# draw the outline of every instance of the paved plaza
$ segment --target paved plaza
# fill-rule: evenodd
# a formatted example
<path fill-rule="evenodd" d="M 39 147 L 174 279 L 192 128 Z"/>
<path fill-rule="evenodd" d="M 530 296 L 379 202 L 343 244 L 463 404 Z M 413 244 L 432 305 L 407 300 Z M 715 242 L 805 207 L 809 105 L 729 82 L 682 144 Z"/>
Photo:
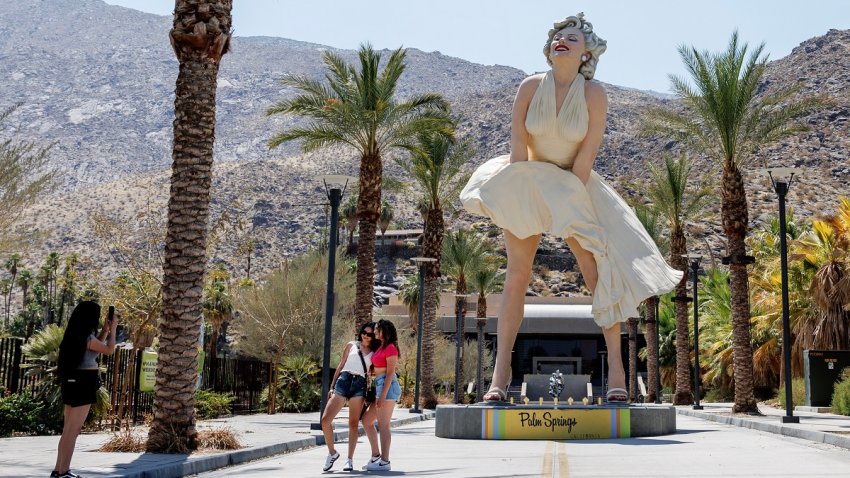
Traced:
<path fill-rule="evenodd" d="M 729 404 L 706 404 L 706 410 L 697 412 L 688 407 L 677 407 L 677 434 L 656 437 L 598 440 L 551 441 L 449 440 L 435 437 L 433 412 L 415 415 L 402 408 L 395 411 L 391 459 L 393 471 L 373 475 L 403 476 L 493 477 L 497 476 L 552 477 L 638 477 L 725 476 L 767 477 L 850 476 L 850 417 L 800 412 L 801 424 L 782 425 L 779 420 L 782 410 L 762 407 L 763 416 L 732 416 Z M 87 434 L 80 436 L 72 468 L 86 477 L 130 477 L 161 478 L 180 476 L 301 477 L 322 476 L 321 468 L 326 452 L 319 433 L 310 429 L 318 413 L 239 416 L 200 422 L 200 428 L 231 427 L 247 448 L 228 452 L 202 452 L 189 455 L 160 455 L 140 453 L 102 453 L 93 451 L 109 437 L 108 433 Z M 0 439 L 0 477 L 47 477 L 52 467 L 58 436 Z M 361 435 L 355 458 L 356 472 L 341 472 L 346 448 L 345 442 L 337 447 L 343 455 L 330 474 L 339 476 L 367 474 L 359 470 L 369 455 L 369 445 Z M 340 441 L 347 441 L 347 416 L 345 408 L 336 421 Z"/>

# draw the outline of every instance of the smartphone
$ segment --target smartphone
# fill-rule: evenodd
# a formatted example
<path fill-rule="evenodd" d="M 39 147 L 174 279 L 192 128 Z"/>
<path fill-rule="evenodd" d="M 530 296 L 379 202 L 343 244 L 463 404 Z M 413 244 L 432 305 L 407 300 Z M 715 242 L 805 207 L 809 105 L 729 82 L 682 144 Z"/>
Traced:
<path fill-rule="evenodd" d="M 109 305 L 108 312 L 106 320 L 108 324 L 113 322 L 112 321 L 114 320 L 115 308 L 113 305 Z"/>

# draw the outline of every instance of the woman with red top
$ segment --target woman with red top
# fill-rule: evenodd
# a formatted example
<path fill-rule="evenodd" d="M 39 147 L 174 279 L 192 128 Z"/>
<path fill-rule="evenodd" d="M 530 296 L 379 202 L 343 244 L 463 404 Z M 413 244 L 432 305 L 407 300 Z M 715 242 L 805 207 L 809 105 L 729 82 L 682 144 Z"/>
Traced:
<path fill-rule="evenodd" d="M 349 408 L 348 416 L 349 428 L 348 455 L 342 471 L 353 471 L 353 457 L 357 441 L 359 423 L 365 400 L 367 381 L 374 349 L 378 348 L 379 341 L 375 340 L 374 322 L 368 322 L 361 327 L 354 341 L 348 342 L 344 348 L 340 361 L 332 380 L 333 388 L 328 394 L 328 400 L 320 422 L 328 451 L 323 471 L 328 472 L 340 456 L 334 445 L 334 436 L 333 421 L 347 401 Z M 373 460 L 377 461 L 379 457 L 377 450 L 377 433 L 374 428 L 366 427 L 366 434 L 374 452 Z"/>
<path fill-rule="evenodd" d="M 401 397 L 401 389 L 395 372 L 397 367 L 400 354 L 398 348 L 397 332 L 392 322 L 385 320 L 379 320 L 375 326 L 376 339 L 381 341 L 382 345 L 373 353 L 372 362 L 374 369 L 376 393 L 376 403 L 368 408 L 363 417 L 364 428 L 370 429 L 377 419 L 380 437 L 380 459 L 370 461 L 365 468 L 370 471 L 387 471 L 391 469 L 390 465 L 389 454 L 391 439 L 390 423 L 396 402 Z M 374 456 L 376 450 L 372 450 Z"/>

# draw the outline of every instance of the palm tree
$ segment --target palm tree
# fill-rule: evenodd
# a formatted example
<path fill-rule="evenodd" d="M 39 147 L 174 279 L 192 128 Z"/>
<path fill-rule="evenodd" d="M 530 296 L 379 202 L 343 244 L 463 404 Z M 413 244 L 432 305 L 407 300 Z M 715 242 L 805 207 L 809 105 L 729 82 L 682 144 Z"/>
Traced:
<path fill-rule="evenodd" d="M 441 264 L 443 237 L 445 228 L 443 217 L 444 209 L 451 210 L 469 175 L 462 173 L 463 167 L 473 153 L 468 141 L 458 141 L 449 135 L 436 133 L 419 134 L 418 145 L 408 158 L 397 160 L 398 164 L 408 173 L 413 184 L 421 190 L 427 209 L 422 250 L 424 257 L 438 259 L 427 267 L 425 277 L 425 294 L 423 306 L 424 317 L 422 335 L 422 377 L 423 403 L 425 408 L 434 408 L 437 402 L 434 390 L 434 365 L 437 299 Z"/>
<path fill-rule="evenodd" d="M 367 44 L 361 46 L 358 52 L 360 69 L 345 63 L 341 57 L 330 52 L 324 52 L 323 61 L 328 71 L 325 83 L 303 76 L 287 76 L 281 81 L 285 85 L 300 90 L 301 94 L 278 103 L 267 110 L 267 114 L 291 114 L 303 116 L 310 120 L 309 125 L 291 128 L 274 136 L 269 143 L 270 149 L 292 140 L 303 140 L 302 148 L 306 153 L 332 144 L 348 146 L 355 149 L 360 156 L 359 192 L 357 208 L 359 239 L 357 254 L 357 286 L 355 306 L 356 328 L 369 321 L 372 317 L 376 229 L 380 213 L 384 155 L 391 149 L 412 147 L 417 136 L 423 132 L 438 131 L 449 133 L 450 127 L 445 114 L 449 104 L 438 94 L 416 95 L 403 102 L 395 98 L 397 83 L 405 68 L 406 51 L 400 48 L 392 53 L 380 72 L 381 55 Z"/>
<path fill-rule="evenodd" d="M 504 276 L 500 268 L 501 265 L 504 261 L 502 257 L 494 254 L 487 256 L 487 259 L 482 266 L 477 268 L 470 278 L 470 284 L 473 290 L 478 291 L 476 318 L 478 349 L 478 362 L 476 378 L 477 401 L 481 401 L 483 397 L 482 363 L 484 335 L 484 330 L 487 320 L 487 296 L 501 289 L 504 281 Z"/>
<path fill-rule="evenodd" d="M 850 348 L 850 291 L 850 198 L 842 196 L 837 214 L 823 219 L 812 221 L 812 230 L 802 235 L 795 247 L 797 255 L 802 259 L 802 265 L 811 274 L 811 282 L 808 290 L 815 310 L 808 320 L 797 322 L 795 334 L 802 339 L 801 347 L 834 350 L 845 350 Z"/>
<path fill-rule="evenodd" d="M 650 205 L 670 231 L 670 262 L 673 267 L 685 273 L 675 289 L 677 298 L 687 297 L 688 264 L 683 255 L 687 253 L 687 247 L 685 233 L 685 219 L 695 219 L 704 209 L 710 197 L 707 185 L 702 183 L 693 187 L 688 186 L 692 168 L 692 163 L 683 153 L 677 161 L 667 154 L 664 158 L 664 166 L 660 168 L 651 163 L 647 164 L 650 175 L 650 179 L 645 189 Z M 693 403 L 690 381 L 689 312 L 688 303 L 679 299 L 675 304 L 676 316 L 676 378 L 676 392 L 673 399 L 674 406 Z"/>
<path fill-rule="evenodd" d="M 419 274 L 413 274 L 400 286 L 398 294 L 399 298 L 403 304 L 407 306 L 408 310 L 409 325 L 411 330 L 415 333 L 418 331 L 418 315 L 419 293 Z"/>
<path fill-rule="evenodd" d="M 349 195 L 345 203 L 340 210 L 340 215 L 344 220 L 349 234 L 348 247 L 351 248 L 353 241 L 353 234 L 356 229 L 357 219 L 357 195 Z"/>
<path fill-rule="evenodd" d="M 21 289 L 22 295 L 22 304 L 25 309 L 28 302 L 28 293 L 33 283 L 33 278 L 32 273 L 28 270 L 24 269 L 19 271 L 18 276 L 16 281 L 16 285 Z"/>
<path fill-rule="evenodd" d="M 455 283 L 455 291 L 456 297 L 455 310 L 460 310 L 460 317 L 466 318 L 466 296 L 468 292 L 468 282 L 477 270 L 485 266 L 488 256 L 492 255 L 494 251 L 492 244 L 479 234 L 469 229 L 462 228 L 448 233 L 445 237 L 441 262 L 445 273 L 450 280 Z M 460 370 L 464 370 L 464 357 L 461 353 L 460 360 Z M 461 332 L 461 341 L 464 334 Z"/>
<path fill-rule="evenodd" d="M 394 216 L 394 210 L 390 203 L 385 200 L 381 200 L 381 208 L 378 223 L 382 236 L 384 235 L 390 224 Z"/>
<path fill-rule="evenodd" d="M 232 0 L 177 0 L 169 38 L 179 64 L 179 71 L 176 81 L 172 174 L 164 255 L 159 353 L 156 374 L 154 413 L 146 447 L 150 452 L 184 452 L 197 448 L 194 402 L 198 371 L 198 346 L 204 273 L 206 264 L 206 247 L 215 131 L 217 74 L 222 57 L 229 49 L 232 21 Z"/>
<path fill-rule="evenodd" d="M 656 315 L 656 307 L 659 302 L 658 296 L 651 296 L 644 301 L 644 320 L 645 334 L 647 346 L 646 350 L 647 356 L 648 386 L 646 402 L 652 403 L 656 400 L 656 396 L 660 391 L 660 385 L 655 372 L 658 368 L 658 336 L 659 319 Z M 663 254 L 669 250 L 669 242 L 662 235 L 661 221 L 657 210 L 642 204 L 635 204 L 635 213 L 644 228 Z"/>
<path fill-rule="evenodd" d="M 202 308 L 205 318 L 210 322 L 211 328 L 210 351 L 210 359 L 215 359 L 217 354 L 217 344 L 221 328 L 224 322 L 231 318 L 233 311 L 233 300 L 228 283 L 230 275 L 224 267 L 220 266 L 211 272 L 207 283 L 204 289 L 204 295 Z"/>
<path fill-rule="evenodd" d="M 753 158 L 759 147 L 804 129 L 799 119 L 821 105 L 823 101 L 813 98 L 798 99 L 794 97 L 799 88 L 761 93 L 768 55 L 761 56 L 765 45 L 761 44 L 747 57 L 748 45 L 739 45 L 737 31 L 732 36 L 726 51 L 720 53 L 698 52 L 694 47 L 680 46 L 679 51 L 694 86 L 685 78 L 671 77 L 673 91 L 683 101 L 684 112 L 657 110 L 651 112 L 646 131 L 673 138 L 722 165 L 721 194 L 722 227 L 726 236 L 733 308 L 735 397 L 734 412 L 758 412 L 753 392 L 753 360 L 749 322 L 750 313 L 746 245 L 749 220 L 742 168 Z"/>
<path fill-rule="evenodd" d="M 4 323 L 4 327 L 8 329 L 8 323 L 10 316 L 11 302 L 11 298 L 21 260 L 20 254 L 15 253 L 6 261 L 5 266 L 6 270 L 10 273 L 11 277 L 9 281 L 9 285 L 8 290 L 4 298 L 5 312 Z"/>
<path fill-rule="evenodd" d="M 777 386 L 782 375 L 781 345 L 782 325 L 781 279 L 779 217 L 773 217 L 768 223 L 764 224 L 748 237 L 747 243 L 756 259 L 751 275 L 752 322 L 754 354 L 754 375 L 757 386 Z M 801 248 L 799 239 L 810 230 L 810 223 L 798 223 L 790 211 L 787 216 L 786 234 L 792 259 L 788 265 L 788 284 L 791 333 L 791 355 L 792 375 L 800 377 L 802 373 L 804 344 L 809 334 L 798 335 L 798 326 L 816 321 L 817 308 L 813 303 L 809 290 L 815 270 L 805 267 L 805 261 L 801 260 Z"/>

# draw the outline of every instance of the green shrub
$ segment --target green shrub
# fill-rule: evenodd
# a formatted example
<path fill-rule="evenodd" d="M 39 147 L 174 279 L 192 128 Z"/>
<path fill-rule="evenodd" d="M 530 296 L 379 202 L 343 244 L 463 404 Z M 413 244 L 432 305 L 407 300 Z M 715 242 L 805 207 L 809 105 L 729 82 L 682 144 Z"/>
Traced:
<path fill-rule="evenodd" d="M 228 415 L 232 414 L 231 405 L 236 398 L 234 394 L 228 393 L 218 393 L 206 390 L 198 390 L 196 396 L 195 407 L 200 418 L 207 419 L 216 418 L 224 415 Z"/>
<path fill-rule="evenodd" d="M 321 386 L 316 376 L 321 370 L 316 362 L 305 356 L 284 357 L 283 363 L 278 367 L 278 387 L 276 399 L 276 411 L 296 413 L 318 411 L 321 403 Z M 260 402 L 267 406 L 269 398 L 268 386 L 262 393 Z"/>
<path fill-rule="evenodd" d="M 717 403 L 730 402 L 734 401 L 734 390 L 729 388 L 719 387 L 711 388 L 706 391 L 703 400 L 710 403 Z"/>
<path fill-rule="evenodd" d="M 41 397 L 33 397 L 28 393 L 19 393 L 0 398 L 0 436 L 9 436 L 15 433 L 46 435 L 57 433 L 62 431 L 63 419 L 60 408 L 59 412 Z"/>
<path fill-rule="evenodd" d="M 805 383 L 803 378 L 792 378 L 792 406 L 804 405 L 806 400 L 805 387 Z M 782 408 L 786 408 L 785 399 L 785 391 L 784 384 L 779 387 L 777 395 Z"/>
<path fill-rule="evenodd" d="M 832 412 L 841 415 L 850 416 L 850 368 L 845 368 L 842 372 L 840 381 L 835 384 L 831 402 Z"/>

